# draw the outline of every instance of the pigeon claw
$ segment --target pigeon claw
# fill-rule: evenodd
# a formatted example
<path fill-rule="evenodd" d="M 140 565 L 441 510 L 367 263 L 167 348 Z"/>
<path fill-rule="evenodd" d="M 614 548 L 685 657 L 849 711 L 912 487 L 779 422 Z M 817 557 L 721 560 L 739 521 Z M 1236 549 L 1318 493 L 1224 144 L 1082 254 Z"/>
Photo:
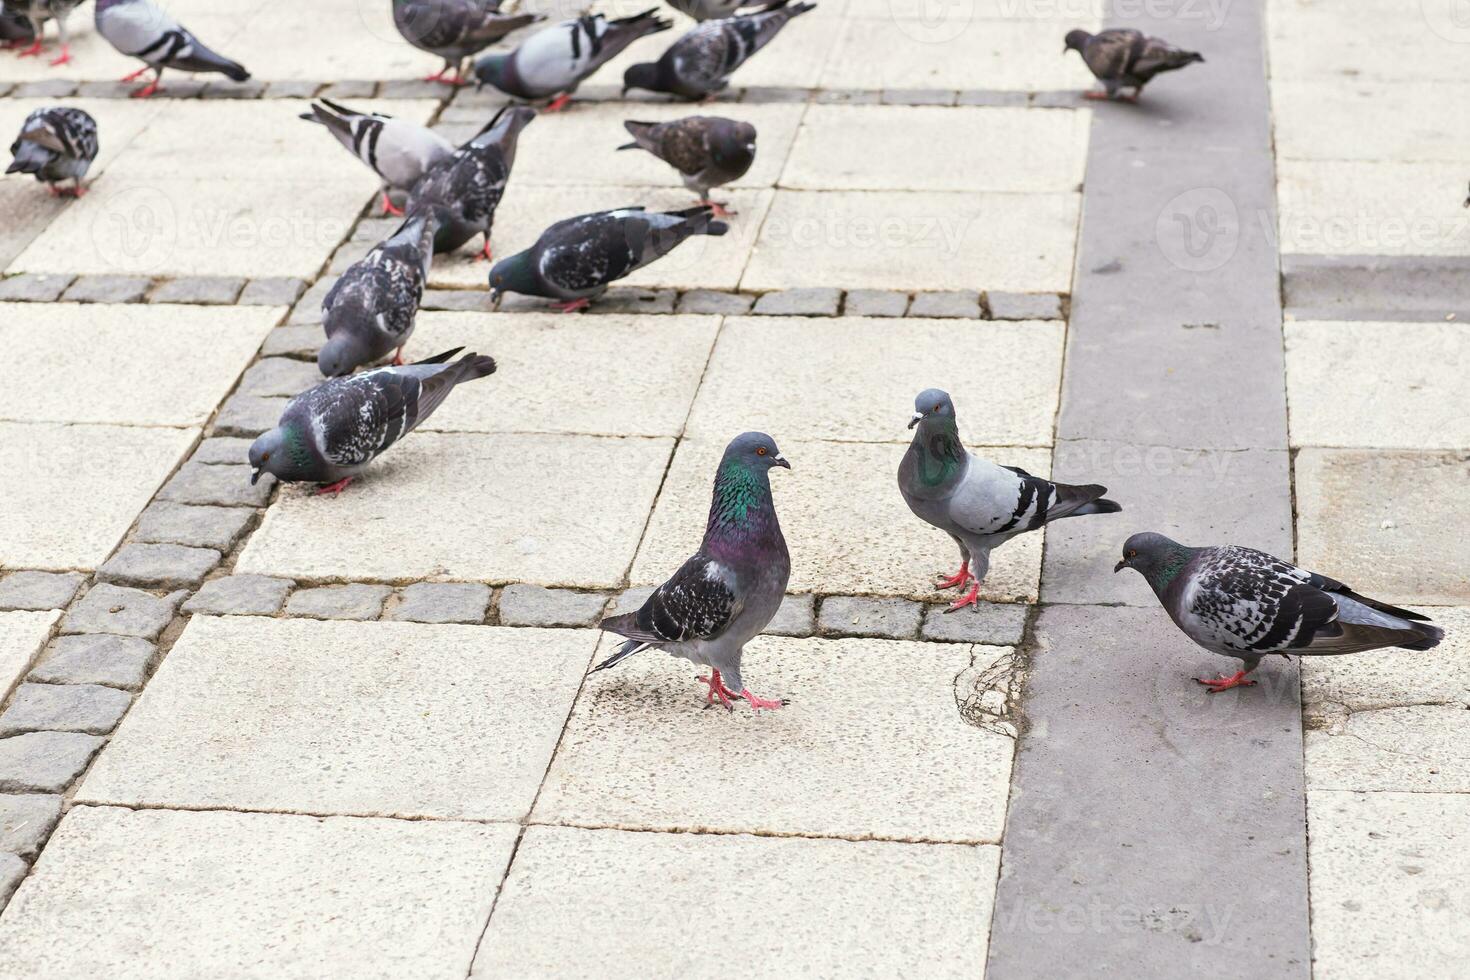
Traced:
<path fill-rule="evenodd" d="M 1088 90 L 1083 93 L 1083 98 L 1087 100 L 1098 101 L 1106 101 L 1111 99 L 1110 95 L 1106 91 Z"/>
<path fill-rule="evenodd" d="M 712 677 L 701 677 L 696 678 L 708 687 L 706 701 L 706 707 L 710 706 L 717 696 L 727 710 L 733 710 L 733 705 L 730 699 L 743 696 L 731 690 L 724 684 L 719 671 L 712 669 Z"/>
<path fill-rule="evenodd" d="M 559 312 L 564 313 L 574 312 L 586 308 L 590 305 L 590 299 L 584 297 L 564 302 L 552 302 L 551 307 Z"/>
<path fill-rule="evenodd" d="M 69 64 L 72 60 L 69 49 L 69 45 L 63 44 L 61 48 L 61 54 L 56 58 L 50 61 L 49 65 L 53 67 Z"/>
<path fill-rule="evenodd" d="M 558 111 L 565 107 L 571 100 L 571 95 L 568 93 L 562 93 L 554 98 L 546 107 L 543 111 L 548 113 Z"/>
<path fill-rule="evenodd" d="M 766 710 L 777 710 L 786 705 L 787 701 L 778 699 L 774 700 L 761 698 L 746 688 L 738 695 L 748 701 L 753 711 Z"/>
<path fill-rule="evenodd" d="M 29 57 L 36 57 L 40 55 L 42 51 L 42 42 L 39 37 L 31 45 L 18 53 L 18 57 L 22 58 Z"/>
<path fill-rule="evenodd" d="M 129 97 L 139 99 L 148 98 L 159 91 L 159 81 L 155 79 L 145 86 L 132 92 Z"/>
<path fill-rule="evenodd" d="M 953 576 L 943 577 L 934 585 L 937 590 L 942 590 L 965 585 L 972 577 L 966 561 Z"/>
<path fill-rule="evenodd" d="M 1256 686 L 1257 682 L 1253 680 L 1247 680 L 1246 671 L 1240 671 L 1229 677 L 1223 677 L 1211 679 L 1207 678 L 1195 678 L 1196 682 L 1209 688 L 1207 694 L 1214 694 L 1236 687 L 1243 687 Z"/>
<path fill-rule="evenodd" d="M 979 586 L 978 580 L 966 594 L 946 608 L 945 613 L 951 613 L 967 606 L 976 605 L 979 600 L 978 590 Z"/>
<path fill-rule="evenodd" d="M 486 235 L 481 251 L 475 257 L 473 261 L 490 261 L 492 258 L 492 253 L 490 239 Z"/>
<path fill-rule="evenodd" d="M 726 207 L 727 202 L 719 202 L 711 200 L 700 200 L 697 204 L 711 209 L 713 216 L 722 218 L 735 216 L 739 213 L 731 210 Z"/>
<path fill-rule="evenodd" d="M 134 81 L 150 70 L 150 66 L 146 65 L 123 77 L 120 81 L 125 83 Z"/>
<path fill-rule="evenodd" d="M 387 191 L 383 189 L 381 204 L 384 214 L 402 217 L 405 213 L 402 209 L 398 208 L 392 201 Z"/>
<path fill-rule="evenodd" d="M 319 487 L 316 492 L 317 496 L 331 494 L 334 498 L 341 493 L 347 486 L 353 482 L 354 477 L 348 476 L 336 482 L 324 485 Z"/>

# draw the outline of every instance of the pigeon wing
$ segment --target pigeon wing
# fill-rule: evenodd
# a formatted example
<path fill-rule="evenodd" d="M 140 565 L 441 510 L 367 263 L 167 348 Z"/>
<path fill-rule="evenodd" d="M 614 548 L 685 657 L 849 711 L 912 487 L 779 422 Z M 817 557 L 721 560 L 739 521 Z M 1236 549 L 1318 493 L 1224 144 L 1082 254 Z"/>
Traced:
<path fill-rule="evenodd" d="M 676 642 L 709 639 L 719 636 L 738 612 L 739 604 L 731 585 L 732 576 L 720 563 L 702 553 L 696 553 L 667 581 L 657 588 L 633 616 L 632 628 L 619 629 L 620 634 L 644 642 Z"/>

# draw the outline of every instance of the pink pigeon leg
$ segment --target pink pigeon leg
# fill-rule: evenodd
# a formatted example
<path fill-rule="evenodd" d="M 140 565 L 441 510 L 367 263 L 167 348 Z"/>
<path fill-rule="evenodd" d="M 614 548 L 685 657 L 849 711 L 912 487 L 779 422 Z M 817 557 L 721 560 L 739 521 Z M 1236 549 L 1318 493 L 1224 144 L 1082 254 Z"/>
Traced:
<path fill-rule="evenodd" d="M 382 192 L 381 206 L 384 214 L 402 217 L 405 212 L 394 205 L 387 190 L 385 188 Z"/>
<path fill-rule="evenodd" d="M 546 107 L 544 112 L 548 113 L 560 111 L 563 108 L 570 102 L 572 96 L 568 93 L 562 93 L 554 98 Z"/>
<path fill-rule="evenodd" d="M 943 590 L 958 586 L 964 586 L 972 577 L 967 560 L 953 576 L 943 578 L 935 585 L 936 589 Z"/>
<path fill-rule="evenodd" d="M 978 592 L 979 584 L 977 581 L 971 588 L 969 592 L 949 606 L 945 612 L 952 612 L 968 606 L 977 604 L 979 600 Z"/>
<path fill-rule="evenodd" d="M 1207 694 L 1215 694 L 1236 687 L 1256 686 L 1257 682 L 1253 680 L 1248 680 L 1246 671 L 1242 670 L 1231 676 L 1212 679 L 1202 678 L 1195 678 L 1196 682 L 1209 688 Z"/>
<path fill-rule="evenodd" d="M 319 487 L 316 492 L 317 495 L 323 495 L 330 494 L 335 497 L 341 493 L 344 489 L 353 482 L 354 477 L 348 476 L 336 482 Z"/>
<path fill-rule="evenodd" d="M 727 217 L 736 216 L 738 212 L 731 211 L 725 205 L 726 202 L 720 202 L 702 199 L 697 204 L 710 208 L 716 217 Z"/>
<path fill-rule="evenodd" d="M 590 305 L 590 299 L 585 297 L 574 300 L 561 302 L 552 302 L 551 307 L 559 312 L 564 313 L 574 312 L 586 308 Z"/>
<path fill-rule="evenodd" d="M 721 703 L 729 710 L 734 710 L 730 698 L 740 696 L 726 687 L 718 671 L 712 669 L 712 676 L 707 678 L 703 676 L 696 678 L 708 687 L 706 702 L 707 706 L 713 703 L 714 699 L 718 697 Z"/>
<path fill-rule="evenodd" d="M 22 58 L 39 56 L 42 51 L 42 39 L 38 36 L 31 45 L 18 53 L 18 57 Z"/>
<path fill-rule="evenodd" d="M 784 706 L 785 702 L 780 700 L 775 700 L 763 699 L 756 695 L 747 688 L 742 690 L 739 696 L 745 698 L 750 704 L 753 711 L 763 710 L 777 710 Z"/>
<path fill-rule="evenodd" d="M 120 81 L 125 83 L 134 81 L 145 73 L 150 70 L 150 66 L 145 64 L 144 66 L 133 72 L 123 77 Z"/>
<path fill-rule="evenodd" d="M 69 44 L 62 43 L 60 56 L 48 62 L 53 67 L 64 65 L 72 61 L 69 49 Z"/>

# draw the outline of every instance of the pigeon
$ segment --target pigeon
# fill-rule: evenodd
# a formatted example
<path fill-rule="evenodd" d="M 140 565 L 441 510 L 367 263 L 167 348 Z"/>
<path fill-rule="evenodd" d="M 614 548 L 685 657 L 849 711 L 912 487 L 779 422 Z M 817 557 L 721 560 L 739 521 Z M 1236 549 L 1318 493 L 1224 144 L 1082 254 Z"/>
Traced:
<path fill-rule="evenodd" d="M 493 300 L 508 292 L 551 298 L 553 307 L 565 313 L 584 308 L 610 284 L 662 256 L 693 235 L 724 235 L 730 226 L 712 218 L 712 209 L 703 206 L 679 211 L 647 213 L 641 205 L 578 216 L 557 222 L 546 229 L 530 248 L 502 260 L 493 267 L 489 279 Z"/>
<path fill-rule="evenodd" d="M 403 216 L 404 212 L 395 207 L 389 196 L 390 189 L 407 193 L 422 175 L 434 164 L 452 155 L 456 148 L 448 140 L 426 127 L 378 113 L 361 113 L 324 98 L 311 104 L 311 111 L 300 115 L 302 119 L 323 125 L 343 146 L 371 168 L 383 181 L 382 206 L 385 213 Z"/>
<path fill-rule="evenodd" d="M 727 18 L 733 16 L 743 7 L 760 6 L 768 2 L 768 0 L 669 0 L 670 6 L 698 21 Z"/>
<path fill-rule="evenodd" d="M 285 482 L 320 482 L 319 494 L 340 494 L 369 463 L 429 416 L 456 385 L 493 374 L 497 365 L 492 357 L 470 353 L 455 361 L 449 360 L 463 349 L 458 348 L 406 366 L 385 367 L 347 377 L 329 379 L 289 400 L 276 427 L 258 437 L 248 451 L 252 485 L 266 472 Z"/>
<path fill-rule="evenodd" d="M 7 21 L 14 25 L 17 18 L 28 27 L 24 34 L 0 25 L 0 37 L 10 42 L 31 41 L 30 46 L 19 52 L 19 57 L 39 56 L 42 52 L 43 26 L 46 21 L 54 19 L 57 23 L 60 46 L 60 55 L 49 63 L 53 66 L 65 65 L 71 61 L 67 20 L 72 12 L 84 0 L 4 0 L 4 11 Z"/>
<path fill-rule="evenodd" d="M 13 158 L 5 173 L 31 173 L 39 181 L 47 183 L 53 195 L 81 197 L 85 192 L 81 182 L 98 153 L 97 124 L 92 116 L 81 109 L 68 107 L 51 107 L 32 111 L 23 123 L 20 133 L 10 148 Z M 65 179 L 74 181 L 69 191 L 56 186 Z"/>
<path fill-rule="evenodd" d="M 163 70 L 167 68 L 196 73 L 222 73 L 234 82 L 244 82 L 251 76 L 243 66 L 212 51 L 151 0 L 96 0 L 95 23 L 97 31 L 122 54 L 145 61 L 144 67 L 124 77 L 125 82 L 134 80 L 152 68 L 155 77 L 145 86 L 131 93 L 132 97 L 145 98 L 158 92 Z"/>
<path fill-rule="evenodd" d="M 1135 91 L 1126 101 L 1137 101 L 1143 87 L 1157 74 L 1182 68 L 1191 63 L 1205 61 L 1201 54 L 1176 48 L 1161 39 L 1147 36 L 1134 29 L 1110 29 L 1094 34 L 1078 29 L 1066 33 L 1064 52 L 1077 49 L 1088 68 L 1105 86 L 1105 92 L 1087 91 L 1083 97 L 1090 99 L 1116 99 L 1121 88 L 1130 87 Z"/>
<path fill-rule="evenodd" d="M 756 131 L 754 125 L 719 117 L 691 116 L 667 122 L 657 123 L 628 120 L 623 124 L 635 141 L 621 146 L 619 150 L 642 148 L 678 170 L 686 186 L 699 197 L 699 204 L 712 207 L 715 215 L 722 217 L 733 213 L 726 210 L 724 203 L 710 200 L 710 188 L 726 184 L 744 175 L 754 162 Z"/>
<path fill-rule="evenodd" d="M 0 49 L 9 50 L 31 46 L 40 36 L 24 12 L 19 9 L 12 9 L 8 0 L 0 4 Z"/>
<path fill-rule="evenodd" d="M 500 0 L 393 0 L 392 7 L 394 22 L 400 34 L 413 46 L 442 58 L 446 65 L 441 71 L 423 79 L 452 85 L 469 84 L 463 76 L 464 60 L 477 54 L 487 47 L 521 28 L 544 19 L 542 14 L 504 14 L 499 11 Z M 452 69 L 454 78 L 447 77 Z"/>
<path fill-rule="evenodd" d="M 672 21 L 655 17 L 656 7 L 638 14 L 610 21 L 603 14 L 589 14 L 548 27 L 528 37 L 514 50 L 506 54 L 488 54 L 475 61 L 474 72 L 481 84 L 489 84 L 509 95 L 527 101 L 555 97 L 546 107 L 546 112 L 556 111 L 563 107 L 581 82 L 639 38 L 672 28 Z"/>
<path fill-rule="evenodd" d="M 667 93 L 692 100 L 704 99 L 728 87 L 728 76 L 775 37 L 790 20 L 815 8 L 815 4 L 803 2 L 788 6 L 789 0 L 778 0 L 752 13 L 701 23 L 682 36 L 654 63 L 640 63 L 627 68 L 624 78 L 624 91 L 635 88 Z"/>
<path fill-rule="evenodd" d="M 772 501 L 769 472 L 772 467 L 791 468 L 769 435 L 758 432 L 745 432 L 728 444 L 717 471 L 706 531 L 698 551 L 648 597 L 638 611 L 602 620 L 600 629 L 628 638 L 613 654 L 592 669 L 605 670 L 651 646 L 710 668 L 711 676 L 698 679 L 707 686 L 706 707 L 716 699 L 732 710 L 731 698 L 744 698 L 754 710 L 777 709 L 787 702 L 757 696 L 745 686 L 741 673 L 742 647 L 766 627 L 781 605 L 790 573 L 790 557 Z"/>
<path fill-rule="evenodd" d="M 429 272 L 435 224 L 431 213 L 423 210 L 407 220 L 393 234 L 344 272 L 323 300 L 323 324 L 328 340 L 318 353 L 317 362 L 322 374 L 330 377 L 350 374 L 356 367 L 378 360 L 397 348 L 393 364 L 402 366 L 402 350 L 413 330 L 417 310 Z"/>
<path fill-rule="evenodd" d="M 979 602 L 978 587 L 988 571 L 990 551 L 1013 537 L 1066 517 L 1120 512 L 1122 507 L 1104 496 L 1106 488 L 1099 485 L 1065 485 L 1037 477 L 1017 467 L 1001 466 L 967 452 L 958 435 L 955 409 L 949 394 L 939 389 L 928 389 L 918 395 L 909 428 L 918 428 L 898 470 L 898 486 L 911 511 L 922 520 L 948 533 L 959 547 L 962 560 L 959 570 L 936 584 L 941 590 L 973 583 L 969 591 L 945 610 L 951 612 Z"/>
<path fill-rule="evenodd" d="M 438 227 L 434 241 L 434 252 L 441 253 L 455 250 L 478 234 L 485 236 L 480 258 L 491 259 L 490 236 L 495 213 L 510 175 L 521 130 L 536 117 L 536 112 L 528 107 L 504 106 L 475 137 L 448 157 L 431 166 L 410 192 L 407 209 L 410 215 L 425 209 L 432 210 Z"/>
<path fill-rule="evenodd" d="M 1248 676 L 1268 654 L 1313 656 L 1345 654 L 1392 647 L 1418 651 L 1430 650 L 1442 640 L 1445 632 L 1420 614 L 1358 594 L 1343 582 L 1300 568 L 1264 552 L 1238 546 L 1188 547 L 1155 532 L 1141 532 L 1128 537 L 1114 572 L 1131 567 L 1142 574 L 1173 621 L 1193 641 L 1208 651 L 1242 660 L 1243 668 L 1230 677 L 1195 679 L 1213 694 L 1235 687 L 1256 685 Z"/>

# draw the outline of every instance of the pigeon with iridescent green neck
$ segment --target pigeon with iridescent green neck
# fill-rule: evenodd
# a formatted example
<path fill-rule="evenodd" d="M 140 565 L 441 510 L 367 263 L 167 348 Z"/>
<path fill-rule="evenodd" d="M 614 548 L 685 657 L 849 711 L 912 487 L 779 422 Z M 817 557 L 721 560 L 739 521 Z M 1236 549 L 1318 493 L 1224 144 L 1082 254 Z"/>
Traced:
<path fill-rule="evenodd" d="M 1195 679 L 1212 693 L 1257 683 L 1248 676 L 1266 655 L 1337 655 L 1387 648 L 1423 651 L 1435 647 L 1445 635 L 1423 615 L 1358 594 L 1342 582 L 1300 568 L 1264 552 L 1237 546 L 1189 547 L 1155 532 L 1141 532 L 1128 537 L 1114 572 L 1131 567 L 1142 574 L 1173 621 L 1191 639 L 1206 650 L 1242 660 L 1243 668 L 1230 677 Z"/>
<path fill-rule="evenodd" d="M 909 428 L 918 428 L 898 470 L 898 484 L 903 497 L 917 517 L 949 534 L 959 548 L 963 562 L 955 575 L 942 579 L 937 585 L 940 590 L 972 583 L 970 590 L 945 611 L 952 611 L 978 602 L 979 585 L 988 572 L 990 551 L 1014 537 L 1065 517 L 1118 512 L 1122 506 L 1103 496 L 1107 489 L 1100 485 L 1065 485 L 1037 477 L 1017 467 L 1001 466 L 967 452 L 960 440 L 954 406 L 947 392 L 930 388 L 918 395 Z"/>
<path fill-rule="evenodd" d="M 769 435 L 749 431 L 735 438 L 727 447 L 718 468 L 706 530 L 699 550 L 667 581 L 657 588 L 637 611 L 602 620 L 601 628 L 629 639 L 593 670 L 604 670 L 651 646 L 711 668 L 711 676 L 699 678 L 708 687 L 706 706 L 718 700 L 729 709 L 733 698 L 745 698 L 754 710 L 781 708 L 783 701 L 760 698 L 745 686 L 740 670 L 743 645 L 764 630 L 782 603 L 790 573 L 790 559 L 773 504 L 769 476 L 771 467 L 791 468 Z"/>

